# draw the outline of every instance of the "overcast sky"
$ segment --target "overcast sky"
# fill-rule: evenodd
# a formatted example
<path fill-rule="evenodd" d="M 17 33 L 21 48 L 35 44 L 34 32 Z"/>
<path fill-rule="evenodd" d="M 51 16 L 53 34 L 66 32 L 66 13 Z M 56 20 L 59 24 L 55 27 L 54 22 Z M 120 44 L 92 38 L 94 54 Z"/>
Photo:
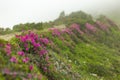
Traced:
<path fill-rule="evenodd" d="M 9 27 L 13 27 L 13 25 L 21 23 L 32 22 L 37 22 L 53 20 L 58 17 L 60 12 L 64 10 L 66 14 L 68 14 L 73 11 L 83 10 L 84 11 L 90 13 L 96 13 L 96 14 L 105 12 L 109 12 L 109 11 L 114 13 L 113 9 L 114 10 L 118 8 L 119 7 L 120 9 L 120 0 L 0 0 L 0 27 L 5 27 L 3 28 Z"/>

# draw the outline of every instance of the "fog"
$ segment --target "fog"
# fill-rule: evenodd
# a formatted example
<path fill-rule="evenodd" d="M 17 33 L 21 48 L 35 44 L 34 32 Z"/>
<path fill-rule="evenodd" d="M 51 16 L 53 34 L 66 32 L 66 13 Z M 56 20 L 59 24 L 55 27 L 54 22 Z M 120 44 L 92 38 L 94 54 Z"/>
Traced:
<path fill-rule="evenodd" d="M 74 11 L 82 10 L 83 11 L 91 14 L 94 15 L 104 14 L 109 16 L 110 17 L 120 21 L 120 17 L 119 17 L 120 12 L 119 7 L 120 9 L 119 3 L 120 5 L 120 0 L 0 0 L 0 27 L 4 27 L 4 28 L 8 27 L 12 28 L 13 26 L 13 25 L 21 23 L 32 22 L 43 22 L 52 20 L 56 19 L 61 11 L 65 11 L 66 14 L 68 14 Z"/>

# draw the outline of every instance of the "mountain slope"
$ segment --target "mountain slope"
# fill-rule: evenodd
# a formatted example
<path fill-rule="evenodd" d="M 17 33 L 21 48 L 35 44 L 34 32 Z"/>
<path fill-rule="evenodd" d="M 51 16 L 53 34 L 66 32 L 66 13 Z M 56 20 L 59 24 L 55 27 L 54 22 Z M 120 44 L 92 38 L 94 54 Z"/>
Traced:
<path fill-rule="evenodd" d="M 80 12 L 78 13 L 74 13 L 73 15 L 64 17 L 65 18 L 58 19 L 53 23 L 56 24 L 63 24 L 67 25 L 66 27 L 56 28 L 48 28 L 47 30 L 43 31 L 39 31 L 35 33 L 31 32 L 25 32 L 20 35 L 16 35 L 16 38 L 12 38 L 9 42 L 2 40 L 0 40 L 0 63 L 2 63 L 2 65 L 0 65 L 0 78 L 3 80 L 27 80 L 31 79 L 34 80 L 119 80 L 120 78 L 120 44 L 120 31 L 117 25 L 105 16 L 102 16 L 95 21 L 93 21 L 91 16 L 87 15 L 87 13 L 84 17 L 79 16 L 85 14 Z M 62 23 L 62 20 L 66 20 L 64 21 Z"/>

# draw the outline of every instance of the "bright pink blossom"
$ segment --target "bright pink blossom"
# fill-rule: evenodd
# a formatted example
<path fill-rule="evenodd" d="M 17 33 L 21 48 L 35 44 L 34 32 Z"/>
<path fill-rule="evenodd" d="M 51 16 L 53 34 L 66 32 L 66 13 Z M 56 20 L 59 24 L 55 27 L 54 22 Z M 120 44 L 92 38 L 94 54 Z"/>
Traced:
<path fill-rule="evenodd" d="M 96 31 L 96 28 L 92 25 L 88 23 L 86 23 L 85 26 L 87 30 L 94 32 Z"/>
<path fill-rule="evenodd" d="M 25 63 L 28 63 L 29 59 L 27 56 L 26 59 L 25 57 L 22 61 Z"/>
<path fill-rule="evenodd" d="M 50 41 L 46 38 L 40 38 L 40 41 L 45 44 L 48 44 L 49 42 Z"/>
<path fill-rule="evenodd" d="M 42 56 L 48 52 L 45 50 L 41 50 L 40 52 L 40 56 Z"/>
<path fill-rule="evenodd" d="M 70 27 L 71 30 L 75 30 L 79 32 L 80 34 L 84 34 L 83 33 L 80 29 L 80 25 L 74 23 L 74 25 L 73 23 Z"/>
<path fill-rule="evenodd" d="M 33 65 L 30 65 L 29 68 L 31 72 L 33 69 Z"/>
<path fill-rule="evenodd" d="M 24 52 L 22 51 L 18 51 L 18 55 L 23 56 L 24 56 Z"/>
<path fill-rule="evenodd" d="M 14 56 L 12 57 L 11 57 L 10 61 L 13 62 L 17 63 L 17 60 L 15 56 Z"/>
<path fill-rule="evenodd" d="M 61 34 L 60 30 L 56 28 L 49 28 L 49 31 L 52 31 L 52 35 L 56 36 L 60 36 Z"/>
<path fill-rule="evenodd" d="M 30 50 L 28 49 L 30 48 L 26 48 L 26 51 Z"/>

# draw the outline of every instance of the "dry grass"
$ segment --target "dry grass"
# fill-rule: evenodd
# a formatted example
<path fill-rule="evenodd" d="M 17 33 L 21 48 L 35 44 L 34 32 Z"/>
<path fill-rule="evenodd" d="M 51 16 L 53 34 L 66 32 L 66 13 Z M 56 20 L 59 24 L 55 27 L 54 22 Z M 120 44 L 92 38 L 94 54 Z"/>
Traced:
<path fill-rule="evenodd" d="M 15 36 L 16 33 L 18 35 L 22 33 L 20 32 L 16 32 L 14 33 L 4 35 L 0 35 L 0 38 L 5 40 L 8 41 Z"/>

